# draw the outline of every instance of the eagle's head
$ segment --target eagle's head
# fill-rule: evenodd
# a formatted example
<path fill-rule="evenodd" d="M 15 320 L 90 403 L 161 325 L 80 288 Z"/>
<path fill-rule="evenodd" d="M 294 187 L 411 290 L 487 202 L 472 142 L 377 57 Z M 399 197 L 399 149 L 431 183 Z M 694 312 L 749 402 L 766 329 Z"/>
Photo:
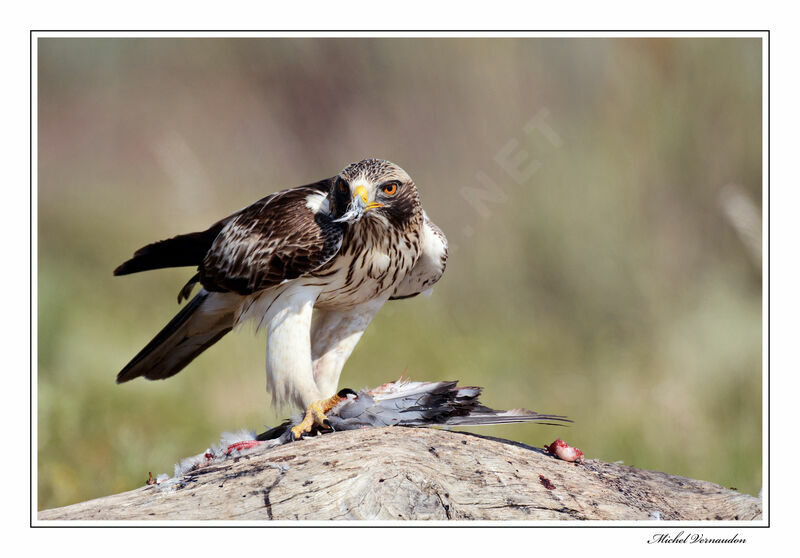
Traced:
<path fill-rule="evenodd" d="M 329 197 L 331 213 L 336 221 L 353 225 L 364 219 L 382 221 L 386 224 L 402 228 L 419 219 L 422 212 L 418 193 L 415 184 L 404 170 L 392 162 L 376 159 L 365 159 L 349 165 L 332 179 Z"/>

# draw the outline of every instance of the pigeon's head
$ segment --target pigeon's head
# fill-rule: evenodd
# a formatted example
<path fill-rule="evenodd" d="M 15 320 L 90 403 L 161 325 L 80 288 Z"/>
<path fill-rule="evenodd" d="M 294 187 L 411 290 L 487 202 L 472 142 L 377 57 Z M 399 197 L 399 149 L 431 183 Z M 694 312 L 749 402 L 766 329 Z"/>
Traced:
<path fill-rule="evenodd" d="M 408 174 L 400 167 L 389 161 L 377 159 L 366 159 L 349 165 L 332 179 L 329 197 L 331 212 L 337 222 L 346 223 L 353 225 L 363 220 L 375 219 L 396 227 L 402 227 L 418 218 L 422 211 L 416 186 Z"/>

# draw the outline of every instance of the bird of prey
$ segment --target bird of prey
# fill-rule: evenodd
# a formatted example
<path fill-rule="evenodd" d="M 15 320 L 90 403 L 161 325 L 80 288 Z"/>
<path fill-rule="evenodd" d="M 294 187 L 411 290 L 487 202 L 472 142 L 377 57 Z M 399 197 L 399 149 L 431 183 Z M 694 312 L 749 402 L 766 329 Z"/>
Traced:
<path fill-rule="evenodd" d="M 204 231 L 185 234 L 145 246 L 114 271 L 115 276 L 168 267 L 197 266 L 197 271 L 179 292 L 178 302 L 188 298 L 197 282 L 203 288 L 118 374 L 118 384 L 142 376 L 150 380 L 170 378 L 240 323 L 251 321 L 267 332 L 266 370 L 268 390 L 276 404 L 291 403 L 306 411 L 304 419 L 291 430 L 295 439 L 328 421 L 325 414 L 353 390 L 336 392 L 342 368 L 371 320 L 388 300 L 412 297 L 431 288 L 443 275 L 448 255 L 445 235 L 424 213 L 415 184 L 402 168 L 386 160 L 367 159 L 351 164 L 331 178 L 274 193 L 221 220 Z"/>

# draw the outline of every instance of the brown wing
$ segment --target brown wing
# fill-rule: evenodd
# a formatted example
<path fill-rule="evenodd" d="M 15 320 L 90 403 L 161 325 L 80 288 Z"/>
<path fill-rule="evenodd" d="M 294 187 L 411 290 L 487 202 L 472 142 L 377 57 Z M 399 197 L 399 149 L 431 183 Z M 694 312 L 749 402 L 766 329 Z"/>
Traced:
<path fill-rule="evenodd" d="M 242 210 L 226 223 L 214 241 L 199 268 L 199 280 L 208 291 L 230 291 L 247 294 L 296 278 L 315 270 L 327 263 L 340 249 L 343 234 L 341 225 L 334 222 L 325 210 L 313 211 L 308 201 L 309 196 L 319 197 L 326 195 L 328 182 L 324 181 L 313 185 L 295 188 L 278 192 Z"/>

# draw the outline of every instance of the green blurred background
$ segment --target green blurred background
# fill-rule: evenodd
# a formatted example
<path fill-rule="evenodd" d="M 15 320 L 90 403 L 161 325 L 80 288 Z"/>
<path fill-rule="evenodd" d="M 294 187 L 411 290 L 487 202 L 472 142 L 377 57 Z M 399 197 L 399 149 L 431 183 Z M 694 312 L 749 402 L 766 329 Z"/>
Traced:
<path fill-rule="evenodd" d="M 523 407 L 571 416 L 576 423 L 568 428 L 516 425 L 474 430 L 541 446 L 560 436 L 595 458 L 704 479 L 756 495 L 762 484 L 762 284 L 758 244 L 762 194 L 761 41 L 752 39 L 45 39 L 38 42 L 38 504 L 41 510 L 142 486 L 149 471 L 172 473 L 173 463 L 207 448 L 223 431 L 272 425 L 288 412 L 270 409 L 265 388 L 264 338 L 247 328 L 225 338 L 172 380 L 114 385 L 115 374 L 177 312 L 176 294 L 193 270 L 163 270 L 114 279 L 112 270 L 142 244 L 199 229 L 271 192 L 333 175 L 351 161 L 377 156 L 399 163 L 415 179 L 430 217 L 446 232 L 452 247 L 447 272 L 430 297 L 389 303 L 369 328 L 343 372 L 342 387 L 373 386 L 406 374 L 416 380 L 454 379 L 486 387 L 483 402 L 497 408 Z"/>

